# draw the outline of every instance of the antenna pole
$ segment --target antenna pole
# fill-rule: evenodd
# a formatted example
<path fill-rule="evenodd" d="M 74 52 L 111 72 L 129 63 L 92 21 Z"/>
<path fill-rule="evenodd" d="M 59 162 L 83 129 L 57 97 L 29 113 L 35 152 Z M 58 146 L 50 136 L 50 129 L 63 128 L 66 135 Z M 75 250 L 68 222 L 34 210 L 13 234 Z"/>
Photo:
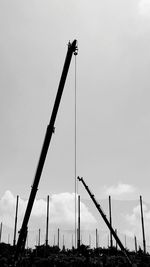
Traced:
<path fill-rule="evenodd" d="M 109 210 L 110 224 L 112 228 L 112 220 L 111 207 L 111 196 L 109 196 Z M 111 249 L 113 246 L 112 233 L 110 229 L 110 245 Z"/>
<path fill-rule="evenodd" d="M 80 246 L 80 194 L 78 197 L 78 245 L 77 247 L 79 250 Z"/>
<path fill-rule="evenodd" d="M 1 221 L 0 228 L 0 242 L 1 244 L 2 233 L 2 229 L 3 225 Z"/>
<path fill-rule="evenodd" d="M 144 224 L 143 212 L 142 201 L 142 196 L 140 196 L 140 200 L 141 214 L 141 219 L 142 227 L 143 241 L 143 250 L 146 255 L 146 244 L 145 237 Z"/>
<path fill-rule="evenodd" d="M 16 207 L 16 211 L 15 218 L 15 222 L 14 233 L 13 246 L 17 245 L 16 244 L 16 237 L 17 223 L 18 209 L 18 205 L 19 197 L 17 194 Z"/>
<path fill-rule="evenodd" d="M 47 214 L 46 227 L 46 242 L 45 243 L 47 247 L 48 245 L 48 237 L 49 223 L 49 194 L 47 197 Z"/>

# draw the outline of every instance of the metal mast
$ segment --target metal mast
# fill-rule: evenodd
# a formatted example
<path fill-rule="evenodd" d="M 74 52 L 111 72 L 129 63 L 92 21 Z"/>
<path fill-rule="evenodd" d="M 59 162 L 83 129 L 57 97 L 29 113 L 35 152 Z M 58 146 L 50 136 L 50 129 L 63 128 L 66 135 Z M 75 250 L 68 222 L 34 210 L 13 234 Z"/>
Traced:
<path fill-rule="evenodd" d="M 68 49 L 63 69 L 58 89 L 54 105 L 49 124 L 48 124 L 46 132 L 44 141 L 36 171 L 35 176 L 32 187 L 31 186 L 31 191 L 28 202 L 25 214 L 20 232 L 17 244 L 15 258 L 16 261 L 18 257 L 21 252 L 24 248 L 25 241 L 26 237 L 28 223 L 32 209 L 36 195 L 38 188 L 38 186 L 42 172 L 44 165 L 47 153 L 51 139 L 52 135 L 54 132 L 55 128 L 54 126 L 59 106 L 63 91 L 68 72 L 71 60 L 73 53 L 77 55 L 77 42 L 75 39 L 73 42 L 68 44 Z"/>
<path fill-rule="evenodd" d="M 60 231 L 58 227 L 58 238 L 57 245 L 59 249 L 60 239 Z"/>
<path fill-rule="evenodd" d="M 18 203 L 19 197 L 17 194 L 16 207 L 16 211 L 15 218 L 15 222 L 14 233 L 13 246 L 17 245 L 16 244 L 16 237 L 17 223 L 18 209 Z"/>
<path fill-rule="evenodd" d="M 98 248 L 98 231 L 96 227 L 96 248 Z"/>
<path fill-rule="evenodd" d="M 38 236 L 38 246 L 40 246 L 40 242 L 41 238 L 40 239 L 41 235 L 41 229 L 39 229 Z"/>
<path fill-rule="evenodd" d="M 1 244 L 2 233 L 2 229 L 3 225 L 1 221 L 0 228 L 0 242 Z"/>
<path fill-rule="evenodd" d="M 137 252 L 137 239 L 135 235 L 134 237 L 135 249 L 136 254 Z"/>
<path fill-rule="evenodd" d="M 77 248 L 80 249 L 80 195 L 78 195 L 78 238 L 77 242 L 78 240 L 77 244 Z"/>
<path fill-rule="evenodd" d="M 111 196 L 109 196 L 109 212 L 110 224 L 112 227 L 112 220 L 111 207 Z M 113 246 L 112 233 L 110 229 L 110 245 L 111 249 Z"/>
<path fill-rule="evenodd" d="M 47 213 L 46 226 L 46 242 L 45 243 L 47 247 L 48 245 L 48 233 L 49 219 L 49 194 L 47 197 Z"/>
<path fill-rule="evenodd" d="M 126 257 L 130 265 L 131 264 L 132 264 L 130 259 L 127 254 L 127 252 L 119 238 L 115 232 L 107 218 L 102 209 L 100 205 L 96 200 L 94 196 L 94 194 L 92 194 L 90 190 L 84 181 L 83 178 L 78 177 L 78 180 L 82 182 L 85 188 L 93 201 L 95 205 L 105 222 L 109 229 L 112 233 L 112 234 L 119 246 L 121 250 L 122 250 Z"/>
<path fill-rule="evenodd" d="M 143 241 L 143 250 L 145 254 L 146 252 L 146 242 L 145 237 L 144 224 L 143 212 L 142 201 L 142 196 L 140 196 L 140 200 L 141 214 L 141 219 L 142 227 Z"/>

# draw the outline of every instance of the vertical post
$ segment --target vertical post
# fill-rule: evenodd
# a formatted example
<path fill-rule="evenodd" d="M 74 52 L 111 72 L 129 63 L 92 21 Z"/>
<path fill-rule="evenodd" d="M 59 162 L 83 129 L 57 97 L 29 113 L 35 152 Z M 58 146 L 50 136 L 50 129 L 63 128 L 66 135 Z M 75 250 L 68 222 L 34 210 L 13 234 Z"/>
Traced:
<path fill-rule="evenodd" d="M 1 221 L 0 230 L 0 242 L 1 244 L 2 233 L 2 229 L 3 225 Z"/>
<path fill-rule="evenodd" d="M 146 244 L 145 237 L 144 224 L 143 212 L 142 201 L 142 196 L 140 196 L 140 200 L 141 214 L 141 219 L 142 227 L 143 241 L 143 250 L 145 254 L 146 252 Z"/>
<path fill-rule="evenodd" d="M 77 234 L 78 238 L 78 242 L 77 245 L 78 243 L 77 247 L 79 250 L 80 246 L 80 195 L 78 195 L 78 236 Z"/>
<path fill-rule="evenodd" d="M 89 248 L 91 248 L 91 235 L 89 233 Z"/>
<path fill-rule="evenodd" d="M 137 254 L 137 241 L 136 236 L 134 236 L 135 246 L 135 251 Z"/>
<path fill-rule="evenodd" d="M 60 236 L 59 238 L 60 232 L 58 227 L 58 241 L 57 245 L 59 248 L 59 240 Z"/>
<path fill-rule="evenodd" d="M 96 227 L 96 248 L 98 248 L 98 232 Z"/>
<path fill-rule="evenodd" d="M 39 235 L 38 242 L 38 246 L 40 246 L 40 240 L 41 230 L 39 228 Z"/>
<path fill-rule="evenodd" d="M 111 208 L 111 196 L 109 196 L 109 212 L 110 224 L 112 228 L 112 221 Z M 110 229 L 110 245 L 111 249 L 113 246 L 112 233 Z"/>
<path fill-rule="evenodd" d="M 71 236 L 71 241 L 72 247 L 73 249 L 73 233 Z"/>
<path fill-rule="evenodd" d="M 109 243 L 109 233 L 108 236 L 108 249 L 110 244 Z"/>
<path fill-rule="evenodd" d="M 125 249 L 127 247 L 126 240 L 126 234 L 125 237 Z"/>
<path fill-rule="evenodd" d="M 8 234 L 8 244 L 10 244 L 10 234 Z"/>
<path fill-rule="evenodd" d="M 63 250 L 65 250 L 65 243 L 64 234 L 63 237 Z"/>
<path fill-rule="evenodd" d="M 97 247 L 99 247 L 99 242 L 100 244 L 99 240 L 100 242 L 99 237 L 99 233 L 98 231 L 97 240 Z"/>
<path fill-rule="evenodd" d="M 54 247 L 55 245 L 55 233 L 54 235 Z"/>
<path fill-rule="evenodd" d="M 16 207 L 15 220 L 14 234 L 13 245 L 14 247 L 16 244 L 16 237 L 17 223 L 18 209 L 18 205 L 19 197 L 17 194 Z"/>
<path fill-rule="evenodd" d="M 46 226 L 46 240 L 45 243 L 47 247 L 48 245 L 48 233 L 49 219 L 49 194 L 47 197 L 47 213 Z"/>

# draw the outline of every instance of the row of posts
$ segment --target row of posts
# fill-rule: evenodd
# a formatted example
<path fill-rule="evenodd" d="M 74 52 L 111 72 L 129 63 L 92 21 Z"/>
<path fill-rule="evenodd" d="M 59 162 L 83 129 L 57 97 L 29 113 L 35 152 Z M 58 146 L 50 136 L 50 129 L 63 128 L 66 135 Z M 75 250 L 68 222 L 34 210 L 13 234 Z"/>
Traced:
<path fill-rule="evenodd" d="M 143 251 L 146 255 L 146 244 L 145 235 L 144 224 L 143 209 L 142 200 L 142 196 L 140 196 L 140 200 L 141 214 L 142 233 L 143 239 Z M 78 196 L 78 221 L 77 238 L 77 248 L 81 247 L 80 246 L 80 196 Z M 111 196 L 109 196 L 109 221 L 112 228 L 112 220 L 111 203 Z M 113 242 L 112 233 L 110 230 L 110 245 L 111 249 L 113 246 Z M 98 232 L 96 228 L 96 248 L 98 248 Z M 136 236 L 134 236 L 135 248 L 135 252 L 137 252 L 137 241 Z M 89 245 L 91 242 L 91 238 L 89 235 Z M 125 249 L 126 247 L 126 235 L 125 237 Z M 115 229 L 116 235 L 117 233 L 117 229 Z M 117 248 L 117 241 L 116 243 L 116 250 Z"/>
<path fill-rule="evenodd" d="M 142 200 L 142 196 L 140 196 L 140 200 L 141 216 L 142 231 L 143 241 L 143 252 L 146 253 L 146 242 L 145 237 L 144 222 L 143 211 Z M 81 241 L 80 230 L 80 195 L 78 195 L 78 219 L 77 238 L 77 248 L 81 247 L 80 246 Z M 16 205 L 15 220 L 14 234 L 13 243 L 14 247 L 16 244 L 16 240 L 17 222 L 18 208 L 19 196 L 17 195 Z M 46 237 L 45 241 L 46 247 L 48 244 L 48 234 L 49 216 L 49 194 L 47 197 L 47 208 L 46 227 Z M 109 195 L 109 220 L 112 227 L 112 219 L 111 202 L 111 198 Z M 111 230 L 110 233 L 110 247 L 113 247 L 113 240 Z M 96 228 L 96 249 L 98 246 L 98 232 Z M 0 228 L 0 242 L 1 244 L 2 230 L 2 223 L 1 221 Z M 134 239 L 135 245 L 135 250 L 137 253 L 137 240 L 135 235 Z M 40 228 L 39 231 L 38 245 L 40 245 Z M 59 246 L 59 227 L 58 229 L 58 248 Z M 89 234 L 89 246 L 91 242 L 91 237 Z M 63 237 L 63 247 L 64 245 L 64 235 Z M 126 236 L 125 238 L 125 248 L 126 246 Z M 118 231 L 116 230 L 115 230 L 116 232 Z M 117 248 L 117 243 L 116 246 Z M 73 241 L 72 242 L 73 244 Z"/>
<path fill-rule="evenodd" d="M 143 209 L 142 200 L 142 196 L 140 196 L 140 200 L 141 216 L 142 231 L 143 241 L 143 252 L 146 253 L 146 246 L 145 233 L 144 224 Z M 111 198 L 109 195 L 109 213 L 110 217 L 109 218 L 111 226 L 112 226 L 112 222 L 111 207 Z M 111 230 L 110 232 L 110 247 L 113 247 L 113 243 Z M 137 241 L 136 236 L 134 236 L 135 248 L 135 252 L 137 252 Z M 126 235 L 125 237 L 125 248 L 126 246 Z M 116 230 L 115 230 L 116 232 L 118 231 Z M 116 246 L 117 248 L 117 243 Z"/>

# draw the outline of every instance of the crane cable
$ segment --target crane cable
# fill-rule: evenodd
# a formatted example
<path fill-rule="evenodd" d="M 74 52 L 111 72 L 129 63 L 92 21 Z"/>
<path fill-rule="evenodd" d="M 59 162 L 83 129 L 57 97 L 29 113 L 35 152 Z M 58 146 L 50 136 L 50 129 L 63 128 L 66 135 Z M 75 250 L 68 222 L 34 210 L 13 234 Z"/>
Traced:
<path fill-rule="evenodd" d="M 78 189 L 77 172 L 77 68 L 76 57 L 77 53 L 75 53 L 75 86 L 73 87 L 75 87 L 74 91 L 75 89 L 74 98 L 75 96 L 74 103 L 74 114 L 75 118 L 74 119 L 75 123 L 74 128 L 74 153 L 75 151 L 74 160 L 74 173 L 75 171 L 74 176 L 75 182 L 74 180 L 75 190 L 75 249 L 77 246 L 77 199 Z"/>

